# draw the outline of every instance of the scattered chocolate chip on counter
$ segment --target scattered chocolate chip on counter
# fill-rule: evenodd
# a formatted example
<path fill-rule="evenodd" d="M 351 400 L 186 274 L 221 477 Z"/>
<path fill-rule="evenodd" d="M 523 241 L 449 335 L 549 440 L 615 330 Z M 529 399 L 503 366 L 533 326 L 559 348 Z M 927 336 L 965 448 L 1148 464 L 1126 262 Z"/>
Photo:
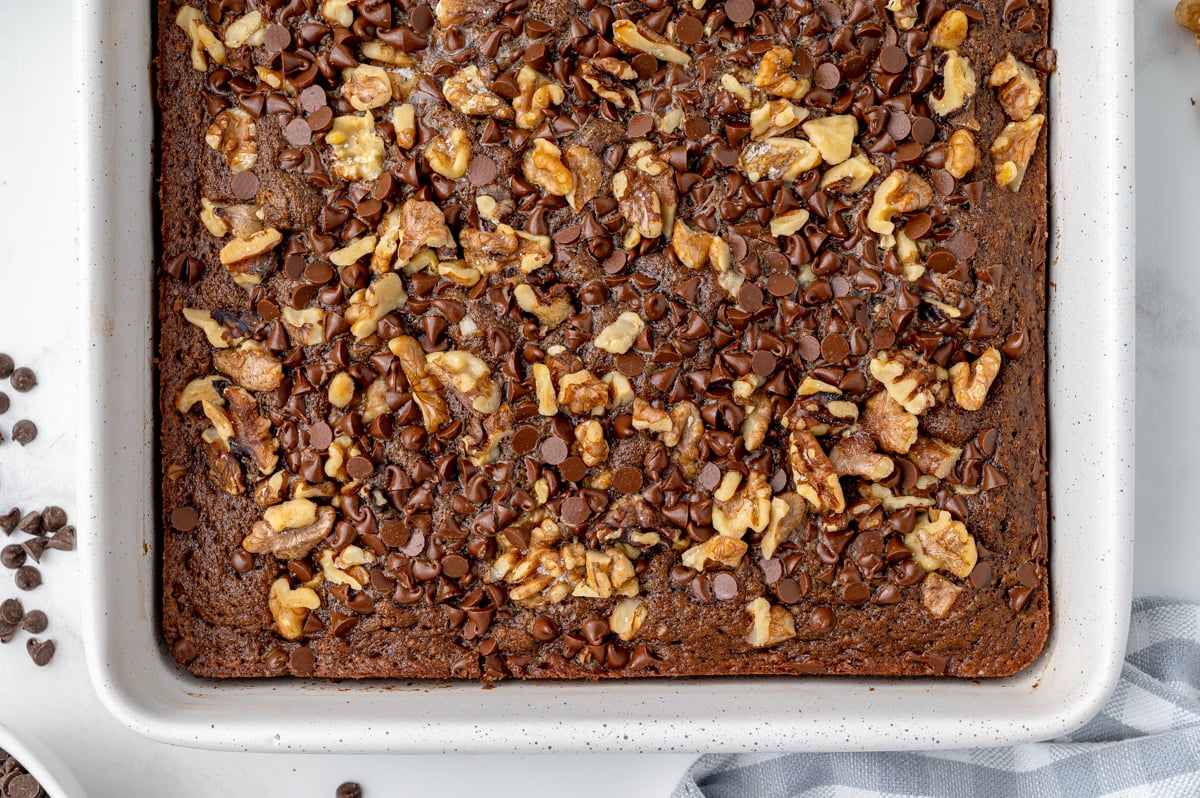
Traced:
<path fill-rule="evenodd" d="M 346 782 L 338 786 L 336 793 L 336 798 L 362 798 L 363 794 L 363 790 L 359 784 L 355 782 Z"/>
<path fill-rule="evenodd" d="M 38 383 L 36 375 L 34 371 L 27 367 L 21 367 L 16 369 L 11 373 L 10 380 L 13 389 L 19 392 L 24 393 L 33 389 Z"/>
<path fill-rule="evenodd" d="M 7 379 L 13 374 L 15 366 L 14 359 L 9 355 L 5 353 L 0 353 L 0 379 Z"/>
<path fill-rule="evenodd" d="M 25 565 L 18 568 L 16 573 L 15 580 L 16 585 L 20 590 L 30 591 L 35 589 L 42 585 L 42 578 L 40 570 L 33 566 Z"/>
<path fill-rule="evenodd" d="M 26 644 L 27 651 L 34 664 L 39 667 L 43 667 L 49 664 L 55 653 L 56 647 L 53 640 L 46 640 L 42 641 L 35 638 L 30 638 Z"/>
<path fill-rule="evenodd" d="M 36 439 L 38 432 L 36 425 L 31 421 L 27 419 L 22 419 L 15 424 L 12 430 L 12 439 L 24 447 Z"/>
<path fill-rule="evenodd" d="M 3 392 L 0 392 L 0 414 L 3 414 L 7 412 L 10 406 L 10 400 L 7 394 Z"/>

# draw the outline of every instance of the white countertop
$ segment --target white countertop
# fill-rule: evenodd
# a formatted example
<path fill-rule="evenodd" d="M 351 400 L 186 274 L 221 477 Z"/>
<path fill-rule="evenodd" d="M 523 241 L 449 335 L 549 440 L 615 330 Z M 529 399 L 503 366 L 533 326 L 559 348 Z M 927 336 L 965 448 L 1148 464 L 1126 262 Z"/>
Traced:
<path fill-rule="evenodd" d="M 107 716 L 87 678 L 81 643 L 75 555 L 51 551 L 41 565 L 46 585 L 20 597 L 27 608 L 47 611 L 59 652 L 49 667 L 36 669 L 23 650 L 23 636 L 0 649 L 0 723 L 38 737 L 66 761 L 92 796 L 143 795 L 247 795 L 328 798 L 342 780 L 359 780 L 369 797 L 420 794 L 450 779 L 456 790 L 528 796 L 608 796 L 616 789 L 633 798 L 666 795 L 692 759 L 688 755 L 462 756 L 369 756 L 218 753 L 166 746 L 140 738 Z M 84 345 L 78 310 L 87 299 L 78 295 L 73 233 L 75 137 L 88 134 L 75 128 L 76 88 L 65 48 L 71 43 L 70 0 L 44 0 L 38 3 L 0 3 L 0 30 L 10 33 L 0 54 L 0 106 L 9 110 L 0 137 L 0 350 L 37 370 L 40 385 L 23 396 L 7 388 L 13 407 L 0 420 L 6 439 L 17 418 L 32 418 L 41 430 L 38 439 L 25 449 L 9 440 L 0 446 L 0 513 L 15 505 L 30 510 L 57 503 L 71 512 L 74 506 L 75 402 L 81 390 L 77 358 Z M 1194 320 L 1200 293 L 1192 268 L 1196 200 L 1192 187 L 1200 183 L 1200 111 L 1189 99 L 1200 98 L 1200 56 L 1187 33 L 1175 28 L 1171 16 L 1174 0 L 1139 2 L 1137 91 L 1138 95 L 1138 441 L 1136 594 L 1167 594 L 1200 601 L 1194 565 L 1200 555 L 1200 538 L 1191 527 L 1200 460 L 1187 445 L 1200 427 L 1192 414 L 1200 381 L 1200 328 Z M 9 572 L 0 573 L 0 600 L 17 594 Z"/>

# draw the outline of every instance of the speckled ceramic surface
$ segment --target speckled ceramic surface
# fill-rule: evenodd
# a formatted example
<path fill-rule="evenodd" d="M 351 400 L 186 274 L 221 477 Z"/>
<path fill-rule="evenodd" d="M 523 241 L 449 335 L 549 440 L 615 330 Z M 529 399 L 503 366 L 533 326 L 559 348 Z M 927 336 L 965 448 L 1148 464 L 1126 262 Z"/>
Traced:
<path fill-rule="evenodd" d="M 86 794 L 79 782 L 60 760 L 38 742 L 27 735 L 21 738 L 5 726 L 0 725 L 0 748 L 17 759 L 26 772 L 33 776 L 41 785 L 45 793 L 53 798 L 86 798 Z"/>
<path fill-rule="evenodd" d="M 1053 631 L 1045 653 L 1032 667 L 1012 678 L 978 683 L 923 679 L 741 678 L 613 683 L 505 683 L 484 692 L 478 684 L 310 683 L 299 681 L 200 681 L 175 668 L 157 636 L 151 365 L 152 163 L 153 113 L 146 65 L 150 54 L 149 4 L 79 0 L 84 116 L 81 236 L 89 316 L 86 384 L 92 393 L 81 420 L 87 452 L 81 463 L 80 499 L 93 534 L 81 537 L 85 603 L 84 636 L 92 679 L 109 709 L 133 729 L 156 739 L 185 745 L 268 751 L 684 751 L 884 749 L 998 745 L 1049 737 L 1079 726 L 1098 710 L 1119 676 L 1130 602 L 1133 513 L 1134 299 L 1133 290 L 1133 25 L 1131 0 L 1056 0 L 1053 35 L 1061 74 L 1052 81 L 1052 287 L 1050 295 L 1050 361 Z"/>

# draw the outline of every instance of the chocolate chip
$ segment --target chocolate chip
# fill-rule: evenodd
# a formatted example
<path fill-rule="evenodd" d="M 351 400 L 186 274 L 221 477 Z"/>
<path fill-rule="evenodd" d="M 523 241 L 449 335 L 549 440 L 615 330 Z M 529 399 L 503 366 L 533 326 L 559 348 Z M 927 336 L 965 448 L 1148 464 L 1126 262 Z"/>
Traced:
<path fill-rule="evenodd" d="M 633 116 L 628 124 L 627 133 L 631 138 L 643 138 L 654 129 L 655 121 L 653 114 L 647 113 L 640 113 Z"/>
<path fill-rule="evenodd" d="M 40 537 L 36 537 L 22 542 L 21 545 L 28 557 L 36 563 L 39 563 L 48 545 L 48 541 L 44 538 Z"/>
<path fill-rule="evenodd" d="M 326 130 L 333 125 L 334 111 L 326 105 L 315 110 L 309 114 L 306 121 L 311 132 L 318 132 Z"/>
<path fill-rule="evenodd" d="M 26 562 L 27 554 L 20 544 L 10 544 L 0 550 L 0 565 L 9 569 L 16 569 L 22 566 Z"/>
<path fill-rule="evenodd" d="M 20 393 L 24 393 L 30 391 L 38 384 L 36 375 L 29 367 L 21 367 L 14 370 L 11 375 L 10 379 L 13 389 Z"/>
<path fill-rule="evenodd" d="M 790 577 L 785 577 L 779 581 L 775 588 L 780 601 L 786 604 L 794 604 L 800 601 L 802 597 L 802 593 L 799 585 L 796 580 Z M 814 628 L 816 628 L 816 623 L 814 623 Z"/>
<path fill-rule="evenodd" d="M 797 281 L 789 275 L 777 274 L 769 277 L 767 281 L 767 289 L 770 294 L 775 297 L 786 297 L 791 295 L 797 288 Z"/>
<path fill-rule="evenodd" d="M 43 509 L 41 514 L 43 527 L 46 531 L 53 532 L 57 531 L 67 524 L 68 518 L 66 513 L 61 507 L 55 506 L 50 506 Z"/>
<path fill-rule="evenodd" d="M 312 649 L 307 646 L 300 646 L 291 651 L 289 655 L 288 662 L 290 668 L 295 675 L 302 676 L 310 676 L 314 672 L 315 666 L 315 658 Z"/>
<path fill-rule="evenodd" d="M 0 379 L 7 379 L 13 374 L 15 364 L 13 358 L 6 353 L 0 353 Z"/>
<path fill-rule="evenodd" d="M 27 445 L 36 439 L 38 431 L 36 425 L 31 421 L 23 419 L 15 423 L 12 430 L 13 440 L 23 446 Z"/>
<path fill-rule="evenodd" d="M 38 798 L 44 794 L 40 784 L 33 776 L 27 773 L 20 773 L 5 781 L 4 798 Z M 43 662 L 37 664 L 42 665 L 47 664 Z M 50 654 L 54 654 L 52 648 Z"/>
<path fill-rule="evenodd" d="M 590 514 L 590 509 L 585 499 L 577 496 L 572 496 L 562 501 L 561 516 L 564 522 L 571 526 L 577 526 L 586 522 Z"/>
<path fill-rule="evenodd" d="M 881 67 L 886 71 L 893 74 L 901 72 L 907 68 L 908 64 L 908 59 L 903 49 L 895 45 L 890 45 L 882 48 L 879 53 L 878 58 Z"/>
<path fill-rule="evenodd" d="M 173 509 L 171 515 L 171 526 L 175 529 L 181 532 L 190 532 L 194 530 L 198 524 L 199 518 L 197 511 L 193 507 L 184 505 Z"/>
<path fill-rule="evenodd" d="M 537 446 L 539 438 L 537 430 L 530 426 L 522 426 L 516 430 L 511 440 L 511 445 L 513 450 L 516 454 L 523 455 L 533 451 Z"/>
<path fill-rule="evenodd" d="M 841 82 L 841 72 L 836 64 L 827 61 L 818 66 L 815 73 L 815 82 L 821 88 L 828 90 L 832 90 L 838 87 Z"/>
<path fill-rule="evenodd" d="M 20 621 L 21 627 L 25 632 L 32 634 L 42 634 L 48 627 L 48 618 L 44 612 L 40 610 L 32 610 L 26 614 Z"/>
<path fill-rule="evenodd" d="M 23 565 L 16 570 L 15 579 L 15 583 L 18 589 L 25 591 L 30 591 L 35 589 L 42 584 L 42 577 L 40 572 L 35 566 Z"/>
<path fill-rule="evenodd" d="M 587 475 L 587 467 L 581 458 L 576 456 L 572 456 L 563 461 L 559 466 L 559 471 L 563 478 L 569 482 L 579 482 Z"/>
<path fill-rule="evenodd" d="M 359 784 L 355 782 L 345 782 L 338 786 L 335 796 L 335 798 L 362 798 L 363 794 L 363 790 Z"/>
<path fill-rule="evenodd" d="M 6 413 L 10 408 L 10 400 L 7 394 L 3 392 L 0 392 L 0 414 Z"/>
<path fill-rule="evenodd" d="M 532 625 L 531 634 L 537 640 L 544 643 L 552 641 L 558 637 L 559 631 L 558 625 L 553 619 L 543 616 L 536 619 Z"/>
<path fill-rule="evenodd" d="M 822 606 L 814 609 L 810 614 L 809 623 L 814 631 L 822 633 L 828 632 L 834 628 L 836 621 L 836 617 L 832 609 L 828 607 Z"/>
<path fill-rule="evenodd" d="M 764 299 L 762 290 L 756 285 L 752 283 L 745 283 L 738 292 L 738 303 L 742 308 L 751 313 L 757 312 L 762 307 Z"/>
<path fill-rule="evenodd" d="M 752 18 L 755 11 L 755 5 L 754 0 L 727 0 L 724 6 L 725 13 L 729 20 L 736 24 L 741 24 L 747 22 Z"/>
<path fill-rule="evenodd" d="M 704 37 L 704 25 L 700 20 L 692 16 L 685 15 L 676 20 L 675 31 L 676 38 L 679 42 L 686 45 L 694 45 L 700 42 Z"/>
<path fill-rule="evenodd" d="M 468 169 L 468 178 L 471 184 L 478 186 L 489 185 L 495 180 L 498 173 L 498 169 L 495 161 L 487 155 L 480 154 L 472 157 Z"/>
<path fill-rule="evenodd" d="M 0 603 L 0 621 L 4 622 L 11 625 L 20 624 L 25 615 L 25 612 L 22 604 L 19 599 L 11 598 Z"/>
<path fill-rule="evenodd" d="M 55 653 L 56 647 L 53 640 L 40 641 L 34 637 L 28 640 L 26 645 L 28 653 L 36 666 L 43 667 L 49 664 Z M 12 795 L 10 784 L 9 796 Z"/>
<path fill-rule="evenodd" d="M 613 486 L 618 492 L 628 494 L 636 493 L 641 490 L 643 483 L 643 477 L 641 472 L 635 468 L 626 466 L 618 469 L 613 473 Z"/>
<path fill-rule="evenodd" d="M 751 363 L 751 368 L 754 373 L 759 376 L 766 377 L 774 373 L 778 362 L 777 357 L 771 352 L 764 350 L 760 350 L 754 353 Z"/>
<path fill-rule="evenodd" d="M 739 592 L 737 581 L 732 574 L 725 572 L 721 572 L 713 576 L 711 586 L 714 597 L 718 600 L 724 601 L 733 599 L 737 597 Z"/>
<path fill-rule="evenodd" d="M 915 141 L 923 145 L 927 145 L 933 141 L 937 131 L 936 123 L 927 117 L 916 117 L 912 122 L 912 136 Z"/>
<path fill-rule="evenodd" d="M 550 465 L 560 465 L 569 455 L 569 448 L 564 440 L 556 436 L 552 436 L 543 442 L 540 449 L 543 461 Z"/>
<path fill-rule="evenodd" d="M 645 365 L 643 357 L 635 352 L 628 352 L 618 355 L 615 359 L 618 370 L 624 375 L 628 377 L 635 377 L 643 373 Z"/>
<path fill-rule="evenodd" d="M 360 480 L 366 479 L 374 473 L 374 465 L 370 458 L 360 455 L 351 458 L 346 465 L 347 472 L 352 478 Z"/>
<path fill-rule="evenodd" d="M 74 526 L 70 525 L 66 525 L 55 532 L 46 542 L 46 548 L 54 550 L 69 551 L 73 551 L 76 546 L 76 531 Z"/>
<path fill-rule="evenodd" d="M 286 49 L 291 42 L 291 32 L 284 26 L 276 23 L 272 23 L 267 26 L 264 36 L 263 42 L 269 52 L 280 52 Z"/>
<path fill-rule="evenodd" d="M 823 358 L 831 363 L 841 363 L 850 353 L 850 347 L 845 337 L 837 333 L 833 333 L 826 336 L 821 342 L 821 353 Z"/>
<path fill-rule="evenodd" d="M 720 468 L 714 462 L 708 462 L 700 472 L 697 478 L 697 483 L 706 490 L 712 491 L 720 484 L 722 477 Z"/>
<path fill-rule="evenodd" d="M 41 514 L 36 511 L 31 511 L 22 516 L 16 527 L 19 530 L 31 535 L 39 536 L 44 533 L 44 529 L 42 525 Z"/>
<path fill-rule="evenodd" d="M 243 171 L 234 175 L 231 181 L 231 189 L 235 197 L 244 200 L 253 200 L 257 195 L 259 189 L 260 183 L 259 179 L 255 173 L 250 171 Z"/>

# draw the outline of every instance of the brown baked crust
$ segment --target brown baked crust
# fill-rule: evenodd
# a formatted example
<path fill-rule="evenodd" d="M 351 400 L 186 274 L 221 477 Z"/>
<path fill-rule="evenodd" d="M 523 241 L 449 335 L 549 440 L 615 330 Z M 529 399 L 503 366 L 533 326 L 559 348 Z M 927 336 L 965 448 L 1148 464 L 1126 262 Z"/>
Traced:
<path fill-rule="evenodd" d="M 201 677 L 276 676 L 290 673 L 331 677 L 602 678 L 665 675 L 799 674 L 1006 676 L 1028 665 L 1041 652 L 1048 631 L 1044 292 L 1047 194 L 1045 130 L 1018 193 L 1000 190 L 993 181 L 987 147 L 1009 121 L 986 78 L 1010 51 L 1021 61 L 1045 66 L 1047 8 L 1037 0 L 1015 5 L 984 0 L 949 8 L 980 9 L 961 52 L 978 74 L 978 91 L 947 125 L 939 121 L 935 144 L 959 127 L 973 130 L 980 162 L 953 195 L 934 198 L 946 221 L 935 226 L 940 246 L 956 249 L 965 263 L 936 278 L 961 277 L 962 299 L 941 285 L 944 301 L 961 309 L 975 307 L 960 324 L 925 302 L 893 345 L 874 331 L 892 328 L 900 286 L 930 296 L 932 271 L 924 282 L 908 283 L 885 268 L 877 235 L 862 227 L 863 218 L 843 213 L 859 248 L 857 264 L 841 246 L 848 239 L 828 236 L 819 252 L 835 252 L 843 259 L 823 276 L 836 295 L 860 298 L 869 312 L 846 322 L 832 297 L 790 295 L 787 351 L 770 377 L 788 390 L 773 394 L 779 408 L 760 451 L 769 452 L 776 495 L 796 488 L 787 472 L 787 427 L 798 414 L 784 415 L 805 375 L 831 380 L 828 362 L 802 356 L 802 338 L 843 331 L 848 342 L 856 328 L 871 344 L 864 354 L 844 354 L 845 373 L 861 375 L 861 383 L 842 377 L 843 397 L 860 405 L 880 389 L 867 364 L 882 349 L 920 349 L 942 365 L 974 360 L 991 346 L 1005 354 L 985 404 L 975 413 L 962 410 L 950 394 L 920 417 L 921 435 L 967 448 L 955 471 L 927 494 L 957 518 L 963 510 L 981 562 L 968 578 L 939 574 L 964 588 L 947 615 L 935 619 L 923 605 L 921 584 L 901 585 L 915 566 L 897 547 L 913 518 L 885 522 L 881 527 L 819 532 L 816 514 L 779 549 L 780 568 L 806 590 L 795 604 L 783 604 L 778 585 L 764 580 L 777 569 L 760 561 L 761 533 L 746 535 L 749 551 L 734 569 L 717 569 L 678 585 L 670 573 L 692 540 L 651 507 L 649 528 L 683 541 L 678 547 L 652 546 L 638 559 L 637 595 L 648 617 L 639 634 L 625 643 L 609 632 L 589 641 L 588 619 L 607 619 L 622 596 L 567 599 L 536 610 L 506 600 L 504 592 L 478 590 L 511 521 L 482 525 L 455 515 L 467 491 L 456 476 L 441 481 L 428 447 L 459 454 L 461 444 L 448 440 L 408 449 L 401 431 L 420 428 L 420 415 L 411 406 L 394 413 L 398 420 L 390 437 L 361 434 L 374 472 L 364 480 L 380 500 L 373 520 L 358 523 L 356 545 L 382 547 L 370 569 L 386 573 L 361 591 L 331 592 L 328 582 L 316 586 L 321 602 L 301 640 L 284 640 L 268 607 L 268 592 L 280 576 L 294 587 L 307 575 L 266 553 L 252 556 L 252 568 L 241 574 L 231 562 L 264 509 L 253 500 L 255 485 L 262 478 L 245 447 L 233 447 L 247 489 L 241 496 L 221 491 L 210 476 L 211 460 L 200 437 L 211 424 L 198 407 L 182 415 L 174 405 L 184 385 L 216 372 L 213 345 L 181 315 L 182 308 L 220 309 L 234 313 L 264 344 L 280 333 L 260 313 L 264 299 L 286 308 L 303 279 L 291 279 L 280 254 L 306 231 L 322 226 L 322 207 L 345 194 L 348 184 L 335 177 L 324 187 L 301 168 L 283 168 L 290 145 L 282 128 L 303 111 L 264 112 L 257 120 L 257 162 L 252 168 L 261 185 L 254 200 L 265 209 L 266 223 L 284 232 L 284 245 L 251 262 L 264 279 L 256 289 L 237 286 L 218 258 L 228 239 L 217 239 L 199 222 L 200 199 L 236 204 L 227 159 L 204 143 L 216 109 L 239 104 L 232 91 L 214 92 L 207 74 L 192 67 L 189 39 L 175 22 L 180 0 L 158 0 L 159 191 L 163 239 L 160 254 L 158 420 L 164 477 L 161 484 L 163 637 L 179 662 Z M 715 269 L 683 267 L 658 240 L 609 274 L 580 237 L 554 241 L 555 261 L 523 279 L 544 287 L 564 285 L 575 312 L 585 312 L 545 334 L 542 349 L 565 342 L 597 377 L 615 368 L 613 355 L 589 343 L 623 310 L 645 316 L 647 297 L 660 295 L 717 329 L 731 330 L 729 310 L 742 302 L 717 287 Z M 531 315 L 447 281 L 405 279 L 410 301 L 395 311 L 398 330 L 429 344 L 429 319 L 443 319 L 442 309 L 421 299 L 435 296 L 463 301 L 479 331 L 447 323 L 440 339 L 475 354 L 500 382 L 506 406 L 530 401 L 506 374 L 484 331 L 505 329 L 520 352 Z M 589 22 L 574 1 L 532 0 L 508 4 L 551 29 L 541 37 L 504 35 L 497 55 L 483 42 L 502 25 L 501 4 L 465 2 L 482 20 L 457 26 L 465 51 L 456 64 L 496 65 L 500 73 L 518 54 L 537 42 L 553 54 L 572 21 Z M 420 118 L 433 130 L 463 127 L 469 132 L 474 151 L 487 153 L 499 167 L 494 182 L 476 187 L 468 178 L 433 181 L 448 188 L 441 208 L 462 204 L 461 218 L 450 219 L 456 241 L 469 222 L 491 229 L 469 213 L 477 193 L 511 196 L 513 173 L 522 169 L 503 144 L 485 144 L 487 116 L 463 117 L 441 98 L 415 93 Z M 760 15 L 776 22 L 781 38 L 821 52 L 840 27 L 894 31 L 894 13 L 867 3 L 823 3 L 806 13 L 807 0 L 795 0 Z M 369 535 L 386 521 L 422 512 L 420 489 L 398 488 L 389 501 L 387 464 L 428 479 L 432 518 L 426 548 L 414 557 Z M 731 222 L 715 216 L 720 235 L 735 242 L 735 258 L 744 248 L 759 265 L 741 268 L 762 290 L 767 307 L 785 304 L 766 289 L 770 275 L 801 271 L 788 262 L 771 261 L 769 236 L 756 237 L 764 219 L 730 210 Z M 795 618 L 795 637 L 758 649 L 748 642 L 747 603 L 760 595 Z M 628 140 L 629 109 L 612 109 L 619 122 L 597 118 L 575 133 L 569 125 L 550 130 L 562 148 L 581 143 L 600 154 Z M 605 410 L 603 421 L 611 455 L 605 467 L 639 469 L 648 489 L 656 482 L 645 466 L 662 444 L 641 430 L 626 440 L 612 435 L 614 415 Z M 518 455 L 510 437 L 501 444 L 499 463 L 515 464 L 507 473 L 492 471 L 491 499 L 468 502 L 488 512 L 504 487 L 534 492 L 524 461 L 541 462 L 540 449 Z M 868 147 L 880 172 L 860 194 L 847 198 L 857 213 L 888 174 L 896 159 L 861 120 L 854 152 Z M 627 299 L 589 307 L 579 301 L 578 288 L 593 280 L 638 273 L 654 278 L 622 288 Z M 646 371 L 632 381 L 638 398 L 664 400 L 668 409 L 684 399 L 705 406 L 719 400 L 692 389 L 658 390 L 647 376 L 660 368 L 645 354 Z M 471 562 L 473 585 L 441 575 L 425 583 L 412 576 L 414 565 L 458 552 Z M 419 72 L 437 84 L 460 67 L 447 67 L 445 35 L 434 24 L 428 47 L 414 52 Z M 704 91 L 685 97 L 708 107 L 689 109 L 689 117 L 746 125 L 746 114 L 725 114 L 716 105 L 730 101 L 717 82 L 718 67 Z M 272 353 L 284 361 L 289 382 L 306 366 L 327 362 L 331 344 L 294 347 Z M 325 396 L 328 383 L 300 396 L 306 423 L 342 417 Z M 565 535 L 599 550 L 596 529 L 630 526 L 601 512 Z M 342 333 L 352 363 L 370 363 L 369 356 L 389 351 L 378 335 L 356 343 L 353 335 Z M 551 202 L 541 224 L 553 235 L 581 221 L 595 205 L 578 215 Z M 286 392 L 251 391 L 263 418 L 285 420 Z M 712 333 L 699 340 L 683 370 L 712 368 Z M 389 586 L 396 581 L 432 588 L 413 604 L 400 604 Z M 737 597 L 720 601 L 710 595 L 716 572 L 737 580 Z M 449 414 L 465 421 L 463 437 L 482 417 L 452 395 Z M 398 206 L 416 190 L 396 178 L 383 207 Z M 387 135 L 386 166 L 401 177 L 404 154 Z M 648 322 L 656 343 L 675 331 L 675 316 Z M 678 216 L 695 229 L 696 196 L 683 193 Z M 703 140 L 688 150 L 688 168 L 698 170 L 712 142 Z M 256 64 L 269 64 L 263 45 L 229 51 Z M 553 428 L 537 413 L 515 424 L 532 426 L 543 442 Z M 675 15 L 701 15 L 689 2 L 654 3 Z M 534 638 L 535 622 L 550 618 L 556 631 L 546 643 Z M 394 6 L 392 24 L 420 26 L 410 9 Z M 638 2 L 613 5 L 637 20 L 652 11 Z M 717 167 L 705 182 L 726 191 L 729 170 Z M 412 149 L 423 187 L 431 186 L 419 145 Z M 485 278 L 492 287 L 521 278 L 515 269 Z M 624 223 L 599 252 L 622 251 Z M 858 498 L 859 479 L 841 479 L 847 503 Z M 517 211 L 506 220 L 518 230 L 531 224 L 527 213 Z M 679 285 L 698 275 L 703 278 L 693 300 Z M 781 23 L 798 18 L 802 36 L 788 38 Z M 394 102 L 372 112 L 378 122 L 390 122 Z M 929 179 L 935 170 L 919 160 L 907 168 Z M 180 508 L 195 508 L 195 525 L 173 516 Z M 218 24 L 201 8 L 218 36 L 242 5 Z M 309 295 L 305 306 L 346 311 Z M 527 387 L 533 386 L 526 361 L 514 361 Z M 826 453 L 839 435 L 816 431 Z M 361 507 L 341 507 L 338 518 L 362 517 Z M 348 229 L 327 223 L 338 248 Z M 689 136 L 657 136 L 658 143 L 687 143 Z M 329 52 L 333 36 L 321 38 L 313 53 Z M 295 41 L 298 25 L 317 14 L 286 21 Z M 317 551 L 355 540 L 327 538 Z M 815 117 L 829 114 L 819 99 L 810 104 Z M 693 537 L 712 533 L 706 524 L 693 524 Z M 834 93 L 866 84 L 841 80 Z M 689 486 L 698 498 L 712 493 L 695 482 Z M 847 61 L 837 50 L 815 60 Z M 870 600 L 857 601 L 864 575 Z M 832 628 L 822 628 L 820 613 L 832 613 Z M 350 229 L 354 235 L 372 232 L 373 224 Z M 282 11 L 305 9 L 305 2 L 285 4 Z M 609 503 L 623 494 L 599 490 Z M 564 481 L 558 498 L 576 492 Z M 995 429 L 994 454 L 984 440 Z M 754 353 L 726 343 L 725 352 Z M 354 622 L 341 637 L 333 627 Z"/>

